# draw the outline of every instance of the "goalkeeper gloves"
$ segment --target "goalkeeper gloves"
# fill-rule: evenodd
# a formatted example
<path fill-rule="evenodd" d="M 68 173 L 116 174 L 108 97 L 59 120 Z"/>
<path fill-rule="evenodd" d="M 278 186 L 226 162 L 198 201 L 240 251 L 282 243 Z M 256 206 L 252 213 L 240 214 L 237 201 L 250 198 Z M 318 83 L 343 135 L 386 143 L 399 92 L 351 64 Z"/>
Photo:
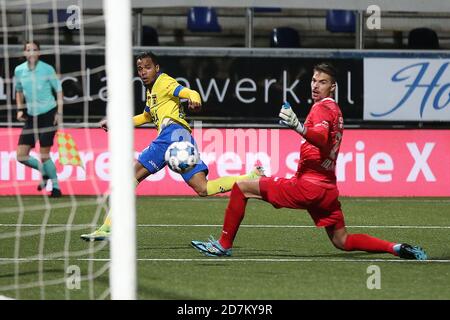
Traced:
<path fill-rule="evenodd" d="M 291 128 L 298 132 L 299 134 L 303 135 L 307 132 L 303 124 L 298 120 L 297 116 L 292 109 L 289 103 L 285 102 L 281 108 L 279 115 L 279 116 L 282 120 L 279 121 L 280 124 Z"/>

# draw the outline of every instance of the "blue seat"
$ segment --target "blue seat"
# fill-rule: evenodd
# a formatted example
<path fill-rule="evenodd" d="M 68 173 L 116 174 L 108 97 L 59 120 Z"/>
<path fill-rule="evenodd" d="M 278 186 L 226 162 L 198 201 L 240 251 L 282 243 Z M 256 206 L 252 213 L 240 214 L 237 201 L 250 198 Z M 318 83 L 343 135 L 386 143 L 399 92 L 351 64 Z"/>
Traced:
<path fill-rule="evenodd" d="M 256 7 L 252 10 L 256 13 L 266 13 L 281 12 L 281 8 L 277 7 Z"/>
<path fill-rule="evenodd" d="M 57 9 L 56 11 L 57 23 L 66 22 L 68 18 L 73 14 L 71 13 L 66 13 L 68 12 L 64 9 Z M 53 23 L 54 21 L 54 19 L 53 10 L 49 10 L 48 13 L 48 23 Z"/>
<path fill-rule="evenodd" d="M 280 48 L 300 48 L 300 37 L 298 31 L 290 27 L 280 27 L 272 29 L 271 37 L 270 46 Z"/>
<path fill-rule="evenodd" d="M 220 32 L 222 29 L 218 22 L 217 14 L 214 8 L 208 7 L 193 7 L 189 10 L 187 26 L 189 31 L 196 32 Z"/>
<path fill-rule="evenodd" d="M 328 31 L 333 32 L 355 32 L 356 24 L 356 16 L 354 12 L 349 10 L 328 10 L 326 17 L 326 27 Z"/>
<path fill-rule="evenodd" d="M 56 21 L 54 21 L 54 11 L 49 9 L 48 14 L 48 23 L 51 24 L 55 23 L 58 24 L 59 33 L 64 37 L 59 41 L 63 44 L 74 44 L 73 36 L 77 31 L 80 27 L 78 23 L 73 19 L 69 20 L 70 24 L 76 23 L 70 27 L 66 25 L 69 18 L 74 13 L 70 12 L 68 14 L 66 9 L 57 9 L 56 12 Z"/>

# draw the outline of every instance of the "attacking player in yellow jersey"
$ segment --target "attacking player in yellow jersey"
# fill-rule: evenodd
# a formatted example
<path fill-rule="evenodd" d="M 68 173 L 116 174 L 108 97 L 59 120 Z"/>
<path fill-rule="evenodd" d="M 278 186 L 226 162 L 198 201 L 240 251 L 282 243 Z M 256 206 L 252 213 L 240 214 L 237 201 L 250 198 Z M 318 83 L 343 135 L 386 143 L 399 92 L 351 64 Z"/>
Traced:
<path fill-rule="evenodd" d="M 184 113 L 180 105 L 180 98 L 188 99 L 188 107 L 195 112 L 201 109 L 201 98 L 198 92 L 182 86 L 173 78 L 166 74 L 161 72 L 157 57 L 151 52 L 145 52 L 138 56 L 136 61 L 138 74 L 146 87 L 146 105 L 143 113 L 133 117 L 134 125 L 139 126 L 153 121 L 158 131 L 158 136 L 140 155 L 135 165 L 135 177 L 137 185 L 150 175 L 155 173 L 165 167 L 166 163 L 164 156 L 167 149 L 173 141 L 187 140 L 196 145 L 191 133 L 191 128 L 184 118 Z M 200 160 L 193 169 L 181 175 L 186 183 L 201 197 L 230 191 L 234 183 L 246 179 L 255 179 L 263 174 L 263 168 L 257 167 L 247 175 L 222 177 L 214 180 L 207 180 L 208 169 L 205 163 Z M 80 235 L 82 239 L 88 241 L 108 240 L 111 229 L 111 220 L 109 214 L 101 227 L 92 233 Z M 107 132 L 107 124 L 106 119 L 100 122 L 100 126 Z"/>

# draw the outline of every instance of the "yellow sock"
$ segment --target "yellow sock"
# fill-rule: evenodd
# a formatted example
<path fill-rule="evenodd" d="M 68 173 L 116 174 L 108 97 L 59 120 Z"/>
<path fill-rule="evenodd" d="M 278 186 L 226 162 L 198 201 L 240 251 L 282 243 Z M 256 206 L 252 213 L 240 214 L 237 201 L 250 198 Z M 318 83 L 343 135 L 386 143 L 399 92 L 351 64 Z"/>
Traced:
<path fill-rule="evenodd" d="M 224 193 L 230 191 L 234 184 L 238 181 L 245 180 L 243 179 L 249 178 L 248 177 L 247 173 L 246 175 L 236 176 L 229 176 L 223 177 L 213 180 L 208 180 L 207 183 L 207 195 L 213 195 L 219 193 Z"/>
<path fill-rule="evenodd" d="M 108 214 L 104 221 L 103 225 L 100 228 L 100 230 L 105 231 L 110 231 L 111 225 L 111 219 L 110 214 Z M 135 185 L 136 188 L 139 183 L 139 182 L 136 178 L 134 181 Z"/>
<path fill-rule="evenodd" d="M 111 228 L 111 219 L 110 214 L 108 214 L 103 224 L 99 229 L 99 230 L 109 232 Z"/>
<path fill-rule="evenodd" d="M 111 218 L 109 213 L 105 219 L 104 224 L 105 225 L 109 227 L 111 226 Z"/>

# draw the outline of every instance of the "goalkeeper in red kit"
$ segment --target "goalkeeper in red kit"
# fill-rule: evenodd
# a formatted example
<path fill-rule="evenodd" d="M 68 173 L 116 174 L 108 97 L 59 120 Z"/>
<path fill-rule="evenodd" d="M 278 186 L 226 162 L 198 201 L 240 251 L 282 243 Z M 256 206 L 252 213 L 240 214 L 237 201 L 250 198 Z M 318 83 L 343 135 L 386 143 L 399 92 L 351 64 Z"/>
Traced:
<path fill-rule="evenodd" d="M 422 248 L 404 243 L 391 242 L 373 237 L 366 234 L 351 234 L 347 232 L 340 203 L 338 199 L 339 194 L 336 183 L 335 166 L 343 135 L 343 118 L 340 108 L 333 98 L 336 87 L 336 72 L 333 66 L 327 63 L 322 63 L 314 66 L 311 84 L 311 92 L 314 103 L 303 125 L 287 102 L 281 108 L 279 115 L 281 119 L 280 123 L 293 129 L 305 139 L 300 148 L 301 155 L 296 175 L 290 179 L 274 177 L 261 177 L 256 179 L 239 181 L 234 184 L 225 214 L 224 222 L 221 236 L 219 240 L 212 238 L 208 241 L 192 241 L 191 245 L 198 250 L 208 256 L 230 256 L 232 252 L 232 246 L 240 224 L 244 217 L 246 205 L 249 198 L 261 199 L 272 204 L 276 208 L 306 209 L 317 227 L 324 227 L 330 240 L 336 248 L 347 251 L 357 250 L 371 252 L 382 252 L 389 253 L 404 259 L 426 260 L 427 256 Z"/>

